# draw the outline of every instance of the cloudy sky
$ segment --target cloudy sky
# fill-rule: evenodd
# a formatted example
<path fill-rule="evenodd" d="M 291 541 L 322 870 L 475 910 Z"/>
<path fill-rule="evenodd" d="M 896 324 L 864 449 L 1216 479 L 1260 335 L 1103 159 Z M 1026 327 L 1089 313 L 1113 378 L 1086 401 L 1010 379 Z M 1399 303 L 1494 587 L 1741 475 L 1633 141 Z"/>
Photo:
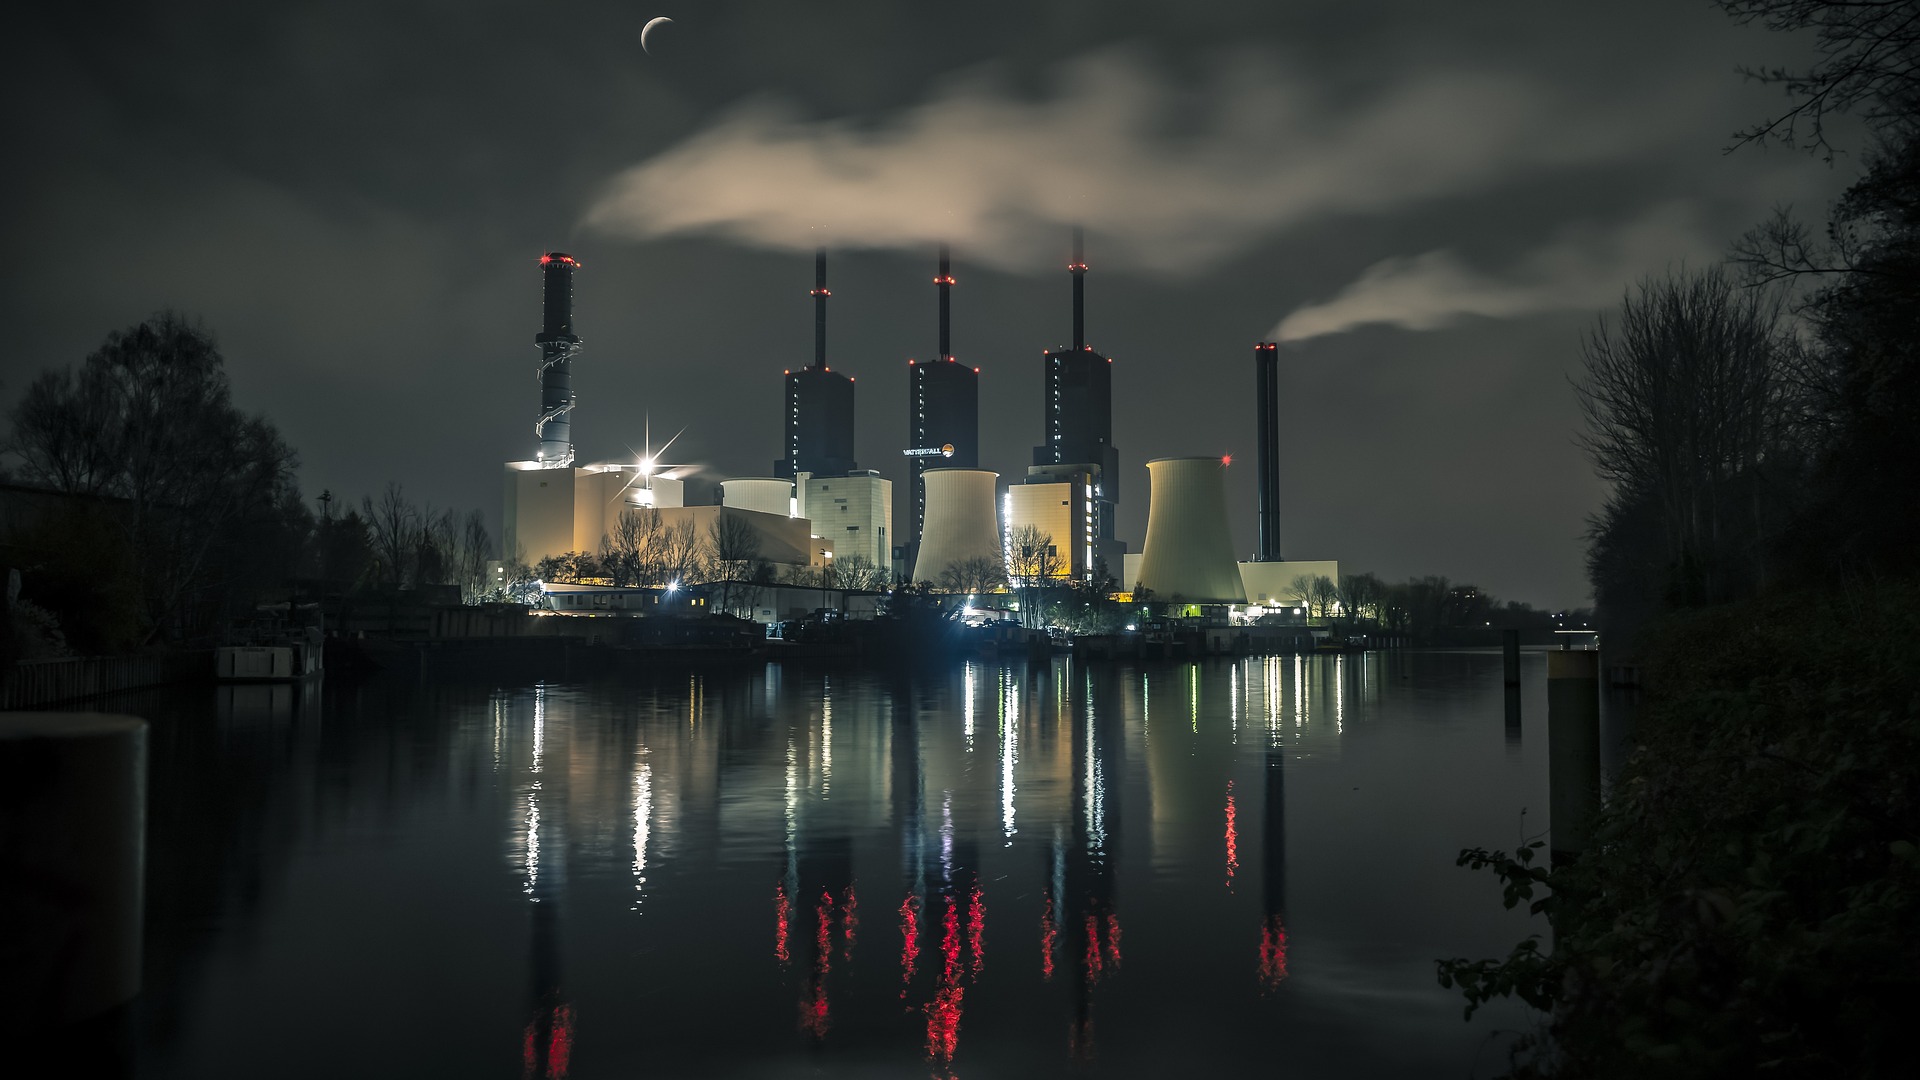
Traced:
<path fill-rule="evenodd" d="M 1544 606 L 1583 603 L 1580 532 L 1602 493 L 1572 442 L 1578 417 L 1567 387 L 1583 331 L 1638 275 L 1709 262 L 1777 204 L 1821 211 L 1852 171 L 1779 149 L 1726 152 L 1732 132 L 1781 107 L 1779 92 L 1741 81 L 1735 65 L 1801 62 L 1808 43 L 1734 25 L 1704 0 L 1635 0 L 1605 4 L 1377 2 L 737 2 L 211 1 L 37 6 L 9 28 L 1 212 L 11 258 L 0 313 L 10 331 L 0 382 L 7 405 L 37 369 L 78 361 L 109 331 L 169 305 L 201 317 L 221 339 L 241 406 L 268 414 L 302 454 L 304 488 L 356 499 L 392 480 L 432 503 L 499 511 L 499 462 L 532 456 L 541 251 L 580 256 L 575 434 L 583 460 L 618 458 L 684 428 L 671 456 L 716 476 L 765 475 L 779 450 L 780 372 L 811 357 L 811 249 L 831 248 L 830 362 L 858 378 L 860 464 L 904 476 L 906 359 L 935 352 L 934 244 L 955 247 L 954 350 L 982 370 L 982 466 L 1020 476 L 1040 433 L 1040 351 L 1068 338 L 1067 226 L 1088 228 L 1088 340 L 1115 359 L 1115 436 L 1128 477 L 1120 531 L 1137 548 L 1146 520 L 1144 461 L 1165 454 L 1232 453 L 1237 540 L 1253 550 L 1251 344 L 1275 336 L 1283 346 L 1284 547 L 1291 558 L 1330 558 L 1392 578 L 1436 572 Z M 640 27 L 660 14 L 673 19 L 642 53 Z"/>

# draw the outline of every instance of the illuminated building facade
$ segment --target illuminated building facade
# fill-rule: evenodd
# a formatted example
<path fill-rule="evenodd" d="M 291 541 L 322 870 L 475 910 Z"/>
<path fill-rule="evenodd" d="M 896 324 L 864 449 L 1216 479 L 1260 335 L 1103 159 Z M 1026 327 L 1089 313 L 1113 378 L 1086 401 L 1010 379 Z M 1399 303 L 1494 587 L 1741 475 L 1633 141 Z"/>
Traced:
<path fill-rule="evenodd" d="M 828 542 L 837 562 L 858 556 L 876 568 L 891 573 L 892 555 L 890 532 L 893 510 L 891 481 L 872 471 L 828 476 L 800 476 L 795 485 L 798 515 L 811 521 L 814 535 Z"/>
<path fill-rule="evenodd" d="M 1086 580 L 1094 570 L 1098 510 L 1095 495 L 1095 471 L 1085 466 L 1033 467 L 1025 483 L 1008 487 L 1002 498 L 1002 514 L 1009 545 L 1017 531 L 1031 526 L 1050 539 L 1060 564 L 1055 575 L 1063 579 Z"/>

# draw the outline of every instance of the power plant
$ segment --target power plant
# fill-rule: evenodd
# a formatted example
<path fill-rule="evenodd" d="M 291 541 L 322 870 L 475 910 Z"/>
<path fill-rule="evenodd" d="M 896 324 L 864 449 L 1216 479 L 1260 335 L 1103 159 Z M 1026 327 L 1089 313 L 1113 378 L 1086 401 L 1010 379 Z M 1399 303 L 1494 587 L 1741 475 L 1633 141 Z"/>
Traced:
<path fill-rule="evenodd" d="M 1258 537 L 1257 562 L 1282 562 L 1279 524 L 1278 373 L 1278 347 L 1276 342 L 1260 342 L 1255 344 L 1256 392 L 1256 490 Z"/>
<path fill-rule="evenodd" d="M 1091 476 L 1093 523 L 1091 556 L 1086 561 L 1089 574 L 1096 559 L 1115 566 L 1126 547 L 1115 540 L 1115 511 L 1120 491 L 1119 456 L 1112 438 L 1112 359 L 1098 353 L 1085 340 L 1085 262 L 1083 229 L 1073 229 L 1073 254 L 1068 268 L 1072 279 L 1072 346 L 1046 351 L 1042 390 L 1043 442 L 1034 448 L 1032 462 L 1039 482 L 1059 482 L 1059 476 L 1076 471 Z"/>
<path fill-rule="evenodd" d="M 905 451 L 912 480 L 913 515 L 906 559 L 910 566 L 916 557 L 923 534 L 927 505 L 923 475 L 930 468 L 974 468 L 978 466 L 979 369 L 958 363 L 951 348 L 950 291 L 954 283 L 947 245 L 940 245 L 936 284 L 938 301 L 938 356 L 925 364 L 909 358 L 908 446 Z"/>
<path fill-rule="evenodd" d="M 581 339 L 573 332 L 573 275 L 579 264 L 570 254 L 552 251 L 540 257 L 543 274 L 543 325 L 534 340 L 542 355 L 538 371 L 541 389 L 541 410 L 534 429 L 540 444 L 537 459 L 543 468 L 559 469 L 571 467 L 574 459 L 570 420 L 576 402 L 572 387 L 572 358 L 581 348 Z"/>
<path fill-rule="evenodd" d="M 1043 437 L 1023 478 L 1003 487 L 997 472 L 979 467 L 979 368 L 960 363 L 951 349 L 951 252 L 941 244 L 936 275 L 938 356 L 909 360 L 906 450 L 912 495 L 908 536 L 892 537 L 892 481 L 854 461 L 854 379 L 828 366 L 826 347 L 827 278 L 824 248 L 815 257 L 812 363 L 784 371 L 783 451 L 770 476 L 724 479 L 711 505 L 687 505 L 686 471 L 662 464 L 649 450 L 636 460 L 577 465 L 571 420 L 577 404 L 571 362 L 582 346 L 574 324 L 573 283 L 580 261 L 561 251 L 542 255 L 542 327 L 537 336 L 541 397 L 533 458 L 504 464 L 504 556 L 531 564 L 558 555 L 606 555 L 641 529 L 670 531 L 708 549 L 708 565 L 740 567 L 740 536 L 750 532 L 755 574 L 790 583 L 809 573 L 823 586 L 836 569 L 861 581 L 904 580 L 975 591 L 996 589 L 1016 539 L 1046 538 L 1045 570 L 1035 572 L 1198 607 L 1234 610 L 1238 619 L 1299 609 L 1302 578 L 1339 578 L 1337 562 L 1285 562 L 1280 536 L 1281 374 L 1276 343 L 1255 343 L 1257 545 L 1252 561 L 1237 561 L 1229 522 L 1226 477 L 1231 457 L 1164 457 L 1148 462 L 1148 523 L 1143 551 L 1133 555 L 1114 534 L 1121 470 L 1112 430 L 1112 361 L 1085 341 L 1085 238 L 1077 227 L 1072 236 L 1071 344 L 1046 351 L 1041 390 Z"/>
<path fill-rule="evenodd" d="M 775 476 L 792 480 L 798 473 L 832 476 L 850 474 L 858 468 L 854 458 L 854 379 L 831 370 L 826 359 L 826 305 L 831 294 L 827 287 L 825 249 L 816 252 L 814 299 L 815 326 L 813 363 L 802 370 L 786 372 L 784 457 L 774 463 Z"/>

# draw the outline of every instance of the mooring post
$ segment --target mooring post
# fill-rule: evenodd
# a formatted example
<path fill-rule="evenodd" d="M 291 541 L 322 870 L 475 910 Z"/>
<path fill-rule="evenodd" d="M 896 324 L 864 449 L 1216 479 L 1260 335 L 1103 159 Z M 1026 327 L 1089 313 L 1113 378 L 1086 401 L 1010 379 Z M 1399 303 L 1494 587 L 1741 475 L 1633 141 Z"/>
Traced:
<path fill-rule="evenodd" d="M 132 1075 L 131 1003 L 140 990 L 148 749 L 148 724 L 137 717 L 95 713 L 20 712 L 0 714 L 0 861 L 10 882 L 0 893 L 0 922 L 8 927 L 10 976 L 0 982 L 0 1007 L 25 1030 L 72 1049 L 84 1064 L 66 1060 L 80 1075 Z"/>
<path fill-rule="evenodd" d="M 1599 652 L 1590 650 L 1555 651 L 1548 654 L 1548 709 L 1550 848 L 1555 863 L 1571 860 L 1589 844 L 1593 819 L 1600 802 Z"/>
<path fill-rule="evenodd" d="M 1504 678 L 1506 686 L 1520 686 L 1520 646 L 1518 629 L 1504 629 L 1501 631 L 1504 663 Z"/>

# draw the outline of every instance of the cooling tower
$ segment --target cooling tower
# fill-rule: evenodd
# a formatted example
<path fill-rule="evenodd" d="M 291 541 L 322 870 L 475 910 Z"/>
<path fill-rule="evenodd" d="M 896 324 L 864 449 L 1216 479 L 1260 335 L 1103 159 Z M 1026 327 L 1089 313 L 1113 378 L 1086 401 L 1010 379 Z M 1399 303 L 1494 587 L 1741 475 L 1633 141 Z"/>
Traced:
<path fill-rule="evenodd" d="M 787 480 L 772 478 L 739 478 L 721 481 L 723 506 L 788 517 L 792 516 L 793 483 Z"/>
<path fill-rule="evenodd" d="M 989 470 L 949 468 L 928 470 L 923 474 L 926 500 L 926 516 L 919 554 L 913 569 L 913 580 L 940 583 L 942 573 L 951 566 L 982 556 L 1001 564 L 1004 555 L 996 506 L 997 473 Z"/>
<path fill-rule="evenodd" d="M 1149 589 L 1157 600 L 1180 599 L 1190 603 L 1245 603 L 1245 596 L 1229 526 L 1225 487 L 1225 462 L 1219 457 L 1160 458 L 1149 462 L 1149 520 L 1137 587 Z"/>

